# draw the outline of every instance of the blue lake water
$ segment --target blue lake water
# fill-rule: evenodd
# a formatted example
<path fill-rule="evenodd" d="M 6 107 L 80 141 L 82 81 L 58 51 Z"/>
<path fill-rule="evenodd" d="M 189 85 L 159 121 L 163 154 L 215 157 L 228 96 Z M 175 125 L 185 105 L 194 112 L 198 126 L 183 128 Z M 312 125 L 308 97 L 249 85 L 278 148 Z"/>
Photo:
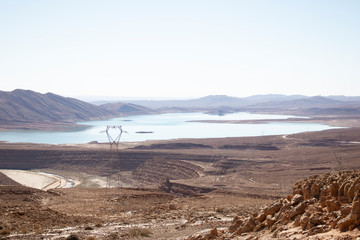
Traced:
<path fill-rule="evenodd" d="M 256 136 L 270 135 L 289 134 L 310 131 L 319 131 L 334 128 L 326 125 L 315 123 L 277 123 L 255 124 L 202 123 L 198 122 L 188 122 L 192 120 L 241 120 L 264 119 L 284 119 L 295 116 L 281 115 L 253 114 L 243 112 L 239 112 L 222 116 L 199 113 L 174 113 L 154 115 L 131 116 L 99 121 L 80 122 L 79 124 L 88 126 L 90 127 L 69 131 L 10 131 L 0 132 L 0 141 L 60 144 L 73 143 L 87 143 L 93 141 L 104 142 L 108 141 L 106 133 L 103 132 L 107 125 L 121 125 L 123 130 L 127 132 L 122 134 L 121 141 L 126 142 L 131 142 L 149 140 L 159 140 L 183 138 L 212 138 L 233 137 Z M 119 131 L 110 129 L 110 134 L 115 138 Z M 139 132 L 153 132 L 151 133 L 137 133 Z"/>

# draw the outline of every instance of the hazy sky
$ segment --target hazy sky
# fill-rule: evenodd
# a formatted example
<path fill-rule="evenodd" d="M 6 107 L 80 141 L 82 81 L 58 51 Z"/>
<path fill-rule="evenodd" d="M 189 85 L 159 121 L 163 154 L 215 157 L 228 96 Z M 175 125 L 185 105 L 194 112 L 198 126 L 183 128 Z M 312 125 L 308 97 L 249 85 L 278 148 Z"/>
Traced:
<path fill-rule="evenodd" d="M 178 98 L 199 97 L 212 94 L 224 94 L 238 97 L 270 93 L 316 95 L 360 95 L 360 1 L 356 0 L 215 0 L 83 0 L 0 0 L 0 90 L 10 91 L 17 88 L 28 89 L 44 93 L 51 92 L 68 96 L 90 95 L 105 96 L 165 97 Z"/>

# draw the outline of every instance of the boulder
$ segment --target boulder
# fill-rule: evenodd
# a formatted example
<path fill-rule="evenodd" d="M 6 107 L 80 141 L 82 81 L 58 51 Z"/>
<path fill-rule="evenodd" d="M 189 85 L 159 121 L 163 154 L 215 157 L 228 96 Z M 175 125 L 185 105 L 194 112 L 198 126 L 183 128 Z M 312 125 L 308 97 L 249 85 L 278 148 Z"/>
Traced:
<path fill-rule="evenodd" d="M 304 200 L 304 197 L 303 196 L 299 194 L 295 194 L 290 203 L 293 207 L 294 206 L 298 204 L 299 203 Z"/>
<path fill-rule="evenodd" d="M 340 210 L 340 204 L 335 198 L 331 198 L 333 199 L 330 199 L 326 201 L 325 200 L 325 205 L 327 209 L 328 212 L 331 212 Z"/>
<path fill-rule="evenodd" d="M 313 183 L 310 189 L 310 196 L 318 199 L 320 196 L 320 185 L 318 183 L 314 183 L 314 185 Z"/>
<path fill-rule="evenodd" d="M 277 202 L 273 203 L 273 204 L 269 206 L 269 208 L 264 211 L 264 212 L 266 216 L 270 215 L 272 216 L 280 210 L 280 208 L 284 205 L 280 202 Z"/>
<path fill-rule="evenodd" d="M 263 209 L 262 210 L 257 216 L 256 218 L 259 222 L 263 222 L 266 218 L 268 215 L 272 216 L 276 213 L 282 208 L 283 204 L 280 202 L 274 202 L 274 203 L 267 207 Z"/>
<path fill-rule="evenodd" d="M 357 192 L 352 203 L 351 210 L 349 214 L 344 218 L 339 221 L 337 225 L 340 231 L 346 231 L 351 229 L 356 226 L 360 225 L 360 193 L 358 192 Z"/>
<path fill-rule="evenodd" d="M 250 232 L 253 231 L 257 224 L 258 223 L 256 218 L 254 217 L 250 217 L 246 220 L 245 220 L 244 224 L 236 231 L 236 235 L 239 235 L 246 232 Z"/>
<path fill-rule="evenodd" d="M 260 214 L 256 217 L 259 222 L 263 222 L 266 218 L 267 216 L 264 212 L 260 212 Z"/>
<path fill-rule="evenodd" d="M 307 203 L 305 202 L 303 202 L 301 203 L 290 211 L 289 215 L 290 219 L 292 219 L 296 216 L 305 212 L 306 207 L 307 209 Z"/>
<path fill-rule="evenodd" d="M 321 233 L 326 232 L 329 230 L 328 226 L 324 225 L 319 225 L 314 227 L 310 229 L 309 228 L 308 235 L 313 235 Z"/>
<path fill-rule="evenodd" d="M 210 232 L 207 237 L 209 238 L 207 239 L 215 239 L 219 234 L 217 228 L 213 228 Z"/>
<path fill-rule="evenodd" d="M 266 226 L 269 228 L 276 222 L 275 218 L 274 218 L 269 215 L 268 215 L 265 221 L 266 222 Z"/>
<path fill-rule="evenodd" d="M 253 230 L 255 232 L 259 231 L 265 228 L 265 224 L 260 222 L 261 223 L 257 224 Z"/>
<path fill-rule="evenodd" d="M 232 233 L 236 231 L 243 223 L 243 221 L 241 219 L 237 218 L 235 222 L 233 220 L 233 223 L 228 229 L 229 232 Z"/>
<path fill-rule="evenodd" d="M 305 230 L 310 220 L 310 215 L 308 214 L 303 214 L 300 218 L 300 223 L 299 223 L 303 230 Z"/>

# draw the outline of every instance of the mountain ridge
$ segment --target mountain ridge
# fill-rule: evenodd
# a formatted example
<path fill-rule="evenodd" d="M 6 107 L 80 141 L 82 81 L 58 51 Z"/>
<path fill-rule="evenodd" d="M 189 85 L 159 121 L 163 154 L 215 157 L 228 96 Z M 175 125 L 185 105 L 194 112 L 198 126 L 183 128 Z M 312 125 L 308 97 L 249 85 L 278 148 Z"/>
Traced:
<path fill-rule="evenodd" d="M 88 103 L 72 98 L 67 98 L 51 93 L 42 94 L 29 90 L 16 89 L 15 91 L 9 92 L 0 91 L 0 121 L 37 122 L 49 121 L 50 122 L 58 122 L 91 120 L 100 119 L 113 116 L 113 113 L 107 111 L 92 104 Z"/>
<path fill-rule="evenodd" d="M 131 115 L 150 114 L 156 114 L 157 112 L 151 109 L 133 104 L 122 103 L 110 104 L 105 104 L 102 106 L 97 106 L 93 104 L 73 98 L 61 96 L 50 92 L 44 94 L 29 90 L 17 89 L 10 92 L 0 91 L 0 129 L 39 129 L 48 130 L 61 128 L 74 127 L 79 126 L 75 123 L 80 121 L 103 120 L 116 117 Z"/>
<path fill-rule="evenodd" d="M 37 128 L 53 128 L 55 125 L 60 126 L 73 126 L 78 121 L 101 120 L 117 116 L 117 113 L 74 98 L 65 97 L 52 93 L 46 93 L 44 94 L 28 90 L 17 89 L 10 92 L 0 91 L 0 124 L 6 127 L 9 126 L 15 126 L 28 129 Z"/>
<path fill-rule="evenodd" d="M 359 106 L 360 101 L 360 97 L 332 96 L 315 96 L 293 95 L 271 94 L 267 94 L 265 95 L 255 95 L 243 98 L 236 97 L 232 97 L 225 95 L 211 95 L 195 99 L 183 100 L 168 100 L 170 101 L 162 100 L 124 100 L 121 102 L 136 104 L 154 109 L 171 108 L 169 107 L 178 108 L 188 108 L 186 107 L 197 108 L 222 107 L 245 108 L 254 108 L 256 109 L 265 107 L 266 108 L 273 107 L 277 108 L 280 107 L 284 107 L 288 108 L 290 106 L 298 108 L 320 107 L 349 106 L 355 105 Z"/>

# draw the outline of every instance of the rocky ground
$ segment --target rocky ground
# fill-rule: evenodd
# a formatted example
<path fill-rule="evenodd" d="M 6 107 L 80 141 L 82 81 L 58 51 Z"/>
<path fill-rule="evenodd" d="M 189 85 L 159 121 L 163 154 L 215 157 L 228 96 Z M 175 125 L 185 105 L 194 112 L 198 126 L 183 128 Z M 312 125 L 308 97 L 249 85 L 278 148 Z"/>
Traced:
<path fill-rule="evenodd" d="M 226 192 L 215 190 L 182 187 L 177 185 L 165 184 L 158 189 L 144 189 L 90 188 L 57 189 L 45 191 L 14 185 L 0 187 L 0 239 L 164 239 L 186 239 L 193 240 L 216 239 L 343 239 L 360 239 L 360 170 L 352 170 L 313 176 L 297 182 L 293 186 L 293 193 L 283 198 L 248 195 L 237 192 Z"/>
<path fill-rule="evenodd" d="M 221 228 L 228 226 L 235 215 L 250 216 L 263 205 L 272 201 L 268 199 L 248 197 L 238 194 L 217 192 L 188 196 L 165 192 L 154 189 L 59 189 L 46 192 L 29 188 L 12 186 L 10 187 L 0 187 L 0 206 L 0 239 L 68 239 L 72 235 L 80 239 L 136 239 L 140 238 L 151 239 L 183 239 L 195 233 L 215 227 Z"/>
<path fill-rule="evenodd" d="M 308 239 L 360 239 L 360 170 L 354 170 L 352 171 L 341 171 L 337 173 L 329 173 L 321 175 L 313 176 L 297 182 L 293 186 L 293 194 L 278 200 L 264 207 L 256 214 L 247 218 L 240 216 L 236 216 L 233 220 L 231 225 L 227 229 L 218 231 L 215 227 L 208 234 L 190 237 L 189 240 L 217 239 Z"/>
<path fill-rule="evenodd" d="M 34 170 L 56 173 L 67 178 L 76 179 L 80 184 L 75 188 L 43 191 L 19 186 L 5 176 L 0 175 L 0 185 L 12 185 L 0 187 L 0 239 L 67 239 L 73 233 L 73 239 L 187 239 L 190 235 L 194 239 L 307 239 L 356 239 L 358 235 L 357 190 L 359 173 L 351 170 L 360 169 L 360 128 L 349 128 L 282 136 L 212 139 L 191 139 L 123 144 L 118 152 L 110 154 L 106 145 L 97 143 L 74 146 L 66 145 L 0 144 L 0 168 Z M 112 188 L 99 188 L 107 185 L 108 179 Z"/>

